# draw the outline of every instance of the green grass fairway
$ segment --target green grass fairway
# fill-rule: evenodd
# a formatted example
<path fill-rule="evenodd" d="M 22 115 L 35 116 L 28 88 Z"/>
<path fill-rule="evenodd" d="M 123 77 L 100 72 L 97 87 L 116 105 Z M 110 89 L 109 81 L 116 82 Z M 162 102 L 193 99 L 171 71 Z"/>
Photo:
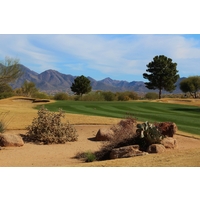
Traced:
<path fill-rule="evenodd" d="M 177 124 L 179 130 L 186 132 L 200 135 L 200 107 L 186 105 L 155 102 L 129 101 L 131 102 L 106 102 L 93 101 L 89 102 L 81 101 L 57 101 L 57 102 L 50 104 L 44 106 L 51 111 L 58 111 L 59 108 L 61 108 L 66 112 L 70 113 L 90 115 L 97 116 L 101 116 L 119 118 L 123 118 L 128 115 L 131 115 L 137 118 L 138 122 L 139 121 L 160 122 L 169 121 L 173 122 Z"/>

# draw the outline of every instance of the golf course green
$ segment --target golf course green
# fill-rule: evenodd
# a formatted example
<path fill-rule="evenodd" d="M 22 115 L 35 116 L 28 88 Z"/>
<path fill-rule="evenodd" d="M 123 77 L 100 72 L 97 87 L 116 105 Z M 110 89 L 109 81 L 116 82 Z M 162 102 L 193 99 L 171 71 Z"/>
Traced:
<path fill-rule="evenodd" d="M 115 101 L 57 101 L 50 104 L 45 105 L 45 109 L 46 108 L 51 111 L 57 112 L 60 107 L 63 110 L 67 113 L 82 114 L 86 115 L 101 116 L 116 118 L 124 118 L 129 115 L 136 118 L 138 122 L 139 121 L 159 122 L 169 121 L 177 124 L 179 130 L 186 132 L 200 135 L 200 107 L 187 105 L 166 103 L 161 102 L 139 101 L 129 101 L 125 102 Z"/>

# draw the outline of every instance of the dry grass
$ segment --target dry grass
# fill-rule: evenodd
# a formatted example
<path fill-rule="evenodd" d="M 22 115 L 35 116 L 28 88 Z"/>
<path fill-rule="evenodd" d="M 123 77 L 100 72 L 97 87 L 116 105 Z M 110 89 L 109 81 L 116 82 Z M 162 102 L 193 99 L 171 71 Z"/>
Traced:
<path fill-rule="evenodd" d="M 188 105 L 200 106 L 200 99 L 188 99 L 172 98 L 162 98 L 164 99 L 154 100 L 156 102 L 171 103 L 179 104 Z"/>
<path fill-rule="evenodd" d="M 37 117 L 37 113 L 38 111 L 34 108 L 35 106 L 45 104 L 43 103 L 33 103 L 29 100 L 21 99 L 21 97 L 11 97 L 13 98 L 9 98 L 1 100 L 0 101 L 0 113 L 3 112 L 9 112 L 7 118 L 12 118 L 12 122 L 8 124 L 8 125 L 7 129 L 12 130 L 12 129 L 16 129 L 20 130 L 25 129 L 29 124 L 30 126 L 32 122 L 34 117 Z M 90 125 L 99 124 L 106 124 L 106 125 L 118 123 L 120 119 L 104 117 L 90 116 L 75 114 L 70 114 L 66 113 L 65 116 L 64 120 L 66 120 L 70 122 L 70 124 L 92 124 Z M 49 103 L 54 102 L 52 99 Z M 19 100 L 16 98 L 20 98 Z"/>

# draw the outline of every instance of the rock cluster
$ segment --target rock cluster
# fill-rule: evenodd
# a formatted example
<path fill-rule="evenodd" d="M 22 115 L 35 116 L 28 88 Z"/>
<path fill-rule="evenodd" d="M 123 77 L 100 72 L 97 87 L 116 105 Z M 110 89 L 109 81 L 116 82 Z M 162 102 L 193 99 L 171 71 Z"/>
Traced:
<path fill-rule="evenodd" d="M 140 149 L 139 145 L 131 145 L 125 146 L 118 148 L 113 148 L 110 154 L 110 159 L 123 158 L 145 155 L 149 153 L 162 153 L 166 151 L 166 149 L 173 149 L 177 148 L 177 142 L 175 138 L 173 138 L 174 135 L 177 131 L 177 127 L 175 123 L 169 122 L 161 122 L 163 123 L 158 123 L 154 124 L 160 131 L 163 136 L 164 134 L 164 138 L 161 140 L 160 144 L 151 144 L 148 148 L 146 152 L 142 151 L 140 151 Z M 102 128 L 104 129 L 99 129 L 96 135 L 95 140 L 98 141 L 110 141 L 115 135 L 114 136 L 114 131 L 110 128 Z"/>

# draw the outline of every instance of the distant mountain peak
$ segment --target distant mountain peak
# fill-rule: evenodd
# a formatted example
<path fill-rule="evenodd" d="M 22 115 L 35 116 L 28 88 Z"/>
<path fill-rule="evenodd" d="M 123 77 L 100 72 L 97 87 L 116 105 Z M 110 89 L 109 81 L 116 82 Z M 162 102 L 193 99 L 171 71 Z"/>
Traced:
<path fill-rule="evenodd" d="M 22 65 L 20 65 L 22 69 L 24 72 L 23 76 L 18 79 L 13 83 L 10 85 L 14 88 L 12 89 L 20 88 L 24 82 L 26 80 L 35 83 L 37 88 L 41 91 L 46 93 L 53 94 L 60 92 L 65 92 L 72 93 L 71 88 L 70 88 L 74 80 L 77 76 L 73 76 L 69 74 L 68 75 L 64 74 L 52 69 L 47 70 L 39 74 Z M 132 91 L 140 93 L 150 92 L 151 91 L 152 92 L 153 90 L 148 90 L 145 86 L 145 85 L 143 81 L 133 81 L 131 82 L 118 80 L 114 80 L 109 77 L 106 78 L 99 81 L 97 81 L 93 78 L 92 77 L 88 77 L 88 78 L 91 82 L 92 90 L 112 91 L 113 92 L 128 91 Z M 181 93 L 180 89 L 178 87 L 175 91 L 175 93 Z M 176 82 L 180 84 L 180 79 Z"/>

